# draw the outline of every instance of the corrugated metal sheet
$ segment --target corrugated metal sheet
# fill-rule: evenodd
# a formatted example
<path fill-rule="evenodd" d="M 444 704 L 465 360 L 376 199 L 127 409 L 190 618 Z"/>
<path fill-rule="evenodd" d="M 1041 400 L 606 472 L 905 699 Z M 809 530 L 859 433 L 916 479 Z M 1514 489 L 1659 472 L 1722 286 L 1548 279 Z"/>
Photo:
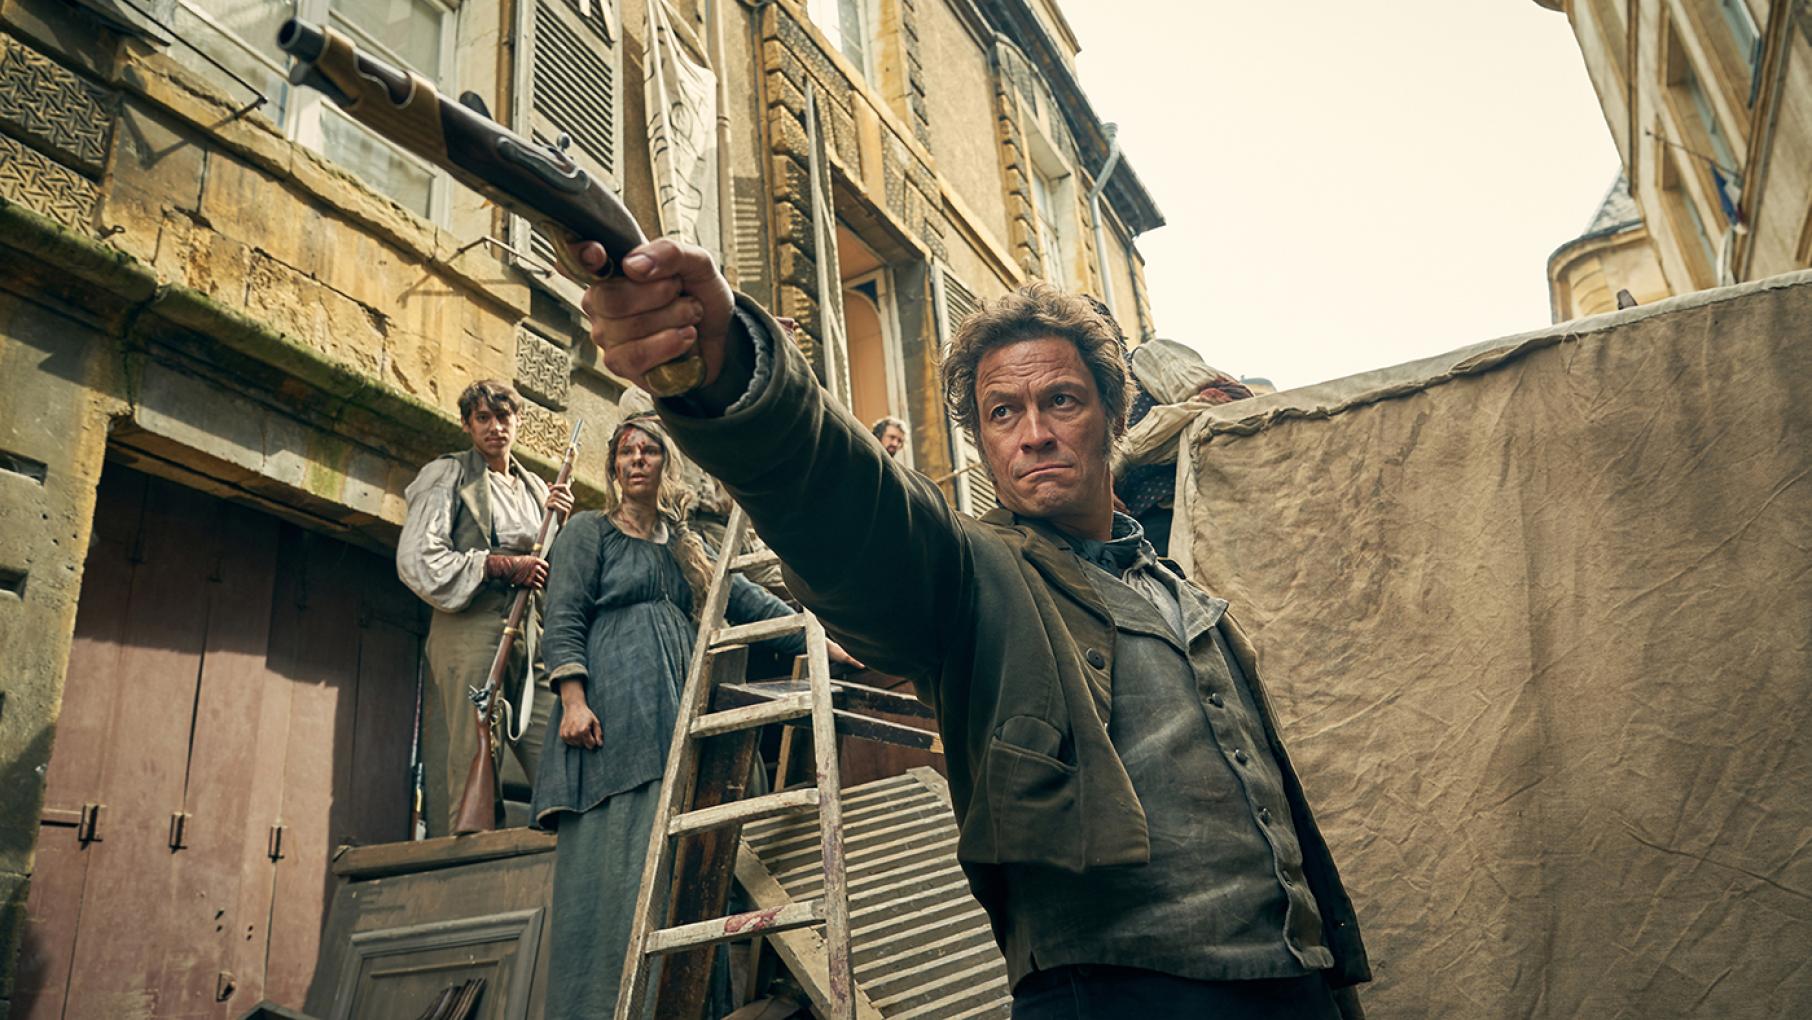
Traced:
<path fill-rule="evenodd" d="M 983 911 L 971 896 L 956 860 L 957 831 L 944 779 L 928 768 L 844 790 L 844 830 L 852 931 L 852 961 L 857 984 L 865 999 L 888 1020 L 1009 1017 L 1011 1002 L 1005 966 Z M 816 896 L 823 885 L 815 815 L 807 814 L 748 825 L 742 837 L 769 874 L 794 901 Z M 820 975 L 795 975 L 803 981 L 824 981 Z"/>

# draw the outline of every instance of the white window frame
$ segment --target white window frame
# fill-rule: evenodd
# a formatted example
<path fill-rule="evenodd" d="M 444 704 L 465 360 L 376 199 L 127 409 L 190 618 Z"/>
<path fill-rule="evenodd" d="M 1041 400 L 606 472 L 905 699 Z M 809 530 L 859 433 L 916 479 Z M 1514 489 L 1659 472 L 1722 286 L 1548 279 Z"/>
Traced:
<path fill-rule="evenodd" d="M 346 117 L 357 130 L 366 134 L 410 164 L 429 172 L 429 200 L 426 212 L 410 209 L 432 222 L 445 225 L 449 203 L 449 176 L 432 164 L 379 137 L 341 112 L 323 110 L 323 104 L 333 105 L 319 90 L 285 85 L 283 95 L 266 97 L 279 107 L 272 119 L 287 138 L 325 156 L 324 117 Z M 331 19 L 335 2 L 345 9 L 357 4 L 358 0 L 293 0 L 293 16 L 347 30 L 361 49 L 399 67 L 409 67 L 396 53 L 373 38 L 347 16 L 337 24 Z M 171 7 L 181 7 L 186 15 L 207 24 L 215 34 L 211 40 L 191 40 L 205 49 L 211 41 L 235 46 L 282 78 L 288 67 L 217 21 L 194 0 L 170 0 Z M 457 23 L 456 8 L 447 0 L 417 0 L 441 12 L 440 53 L 440 75 L 432 79 L 442 95 L 454 95 Z M 390 195 L 383 182 L 368 180 L 353 174 L 378 194 Z"/>
<path fill-rule="evenodd" d="M 891 272 L 884 266 L 842 281 L 841 285 L 846 294 L 867 283 L 874 283 L 876 292 L 875 304 L 881 329 L 889 415 L 905 423 L 907 440 L 901 460 L 908 467 L 913 467 L 912 419 L 907 398 L 906 373 Z M 864 300 L 868 300 L 866 293 L 861 295 Z"/>
<path fill-rule="evenodd" d="M 1029 182 L 1039 234 L 1039 249 L 1047 280 L 1062 289 L 1072 289 L 1076 286 L 1080 260 L 1076 203 L 1076 176 L 1055 153 L 1054 148 L 1038 132 L 1030 132 L 1031 178 Z M 1057 265 L 1047 265 L 1054 259 Z"/>
<path fill-rule="evenodd" d="M 807 18 L 827 40 L 835 52 L 856 67 L 862 79 L 869 84 L 874 84 L 877 65 L 874 51 L 878 41 L 876 27 L 879 21 L 875 0 L 850 0 L 855 4 L 857 25 L 855 30 L 862 42 L 860 59 L 853 57 L 845 50 L 843 42 L 849 27 L 843 23 L 842 5 L 846 0 L 805 0 Z"/>

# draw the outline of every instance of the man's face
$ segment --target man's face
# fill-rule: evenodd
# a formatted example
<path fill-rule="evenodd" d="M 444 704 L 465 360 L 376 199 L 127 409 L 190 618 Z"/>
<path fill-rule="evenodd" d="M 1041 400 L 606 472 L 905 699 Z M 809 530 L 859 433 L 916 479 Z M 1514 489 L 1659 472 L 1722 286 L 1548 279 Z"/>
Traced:
<path fill-rule="evenodd" d="M 495 459 L 507 455 L 513 442 L 516 424 L 515 417 L 509 410 L 480 403 L 464 422 L 463 427 L 475 446 L 488 459 Z"/>
<path fill-rule="evenodd" d="M 1110 428 L 1097 388 L 1074 343 L 1058 338 L 1040 338 L 1010 344 L 988 352 L 977 366 L 976 393 L 983 453 L 1002 504 L 1022 516 L 1052 519 L 1060 524 L 1069 519 L 1091 520 L 1112 506 L 1107 456 Z"/>
<path fill-rule="evenodd" d="M 657 497 L 664 467 L 664 453 L 656 440 L 638 428 L 630 428 L 624 432 L 618 443 L 614 465 L 618 484 L 625 498 L 651 502 Z"/>
<path fill-rule="evenodd" d="M 890 425 L 884 429 L 880 442 L 882 446 L 890 457 L 897 456 L 899 452 L 905 445 L 906 437 L 903 429 L 897 426 Z"/>

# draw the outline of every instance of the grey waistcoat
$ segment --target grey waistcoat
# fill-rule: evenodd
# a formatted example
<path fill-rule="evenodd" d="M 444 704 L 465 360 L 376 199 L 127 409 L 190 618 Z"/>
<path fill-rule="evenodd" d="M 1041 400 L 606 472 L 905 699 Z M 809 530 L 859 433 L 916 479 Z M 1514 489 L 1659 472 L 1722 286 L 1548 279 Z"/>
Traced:
<path fill-rule="evenodd" d="M 1114 617 L 1113 708 L 1108 732 L 1140 800 L 1150 827 L 1151 859 L 1148 865 L 1093 869 L 1077 874 L 1030 866 L 1009 867 L 1006 885 L 1011 923 L 1005 951 L 1014 983 L 1031 970 L 1073 964 L 1104 964 L 1148 969 L 1199 980 L 1235 980 L 1299 976 L 1333 964 L 1321 942 L 1321 919 L 1303 878 L 1302 857 L 1279 767 L 1268 748 L 1253 695 L 1232 671 L 1218 625 L 1226 605 L 1163 573 L 1189 640 L 1187 654 L 1174 626 L 1146 597 L 1090 563 L 1085 570 Z"/>

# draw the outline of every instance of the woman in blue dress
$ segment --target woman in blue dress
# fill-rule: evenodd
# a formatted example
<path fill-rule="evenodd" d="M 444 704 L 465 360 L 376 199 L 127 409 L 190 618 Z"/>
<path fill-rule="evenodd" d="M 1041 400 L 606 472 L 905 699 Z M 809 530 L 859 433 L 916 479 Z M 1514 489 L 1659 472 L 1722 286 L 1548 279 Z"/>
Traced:
<path fill-rule="evenodd" d="M 638 889 L 678 707 L 709 579 L 709 558 L 702 541 L 684 525 L 683 489 L 667 466 L 671 449 L 659 420 L 651 416 L 630 417 L 613 433 L 608 448 L 608 507 L 572 516 L 552 549 L 541 650 L 557 698 L 535 779 L 533 809 L 536 826 L 557 831 L 546 1011 L 549 1020 L 608 1018 L 614 1011 Z M 739 575 L 734 578 L 726 614 L 735 624 L 790 614 L 790 606 Z M 777 652 L 803 653 L 802 635 L 772 641 Z M 831 658 L 851 662 L 833 642 Z"/>

